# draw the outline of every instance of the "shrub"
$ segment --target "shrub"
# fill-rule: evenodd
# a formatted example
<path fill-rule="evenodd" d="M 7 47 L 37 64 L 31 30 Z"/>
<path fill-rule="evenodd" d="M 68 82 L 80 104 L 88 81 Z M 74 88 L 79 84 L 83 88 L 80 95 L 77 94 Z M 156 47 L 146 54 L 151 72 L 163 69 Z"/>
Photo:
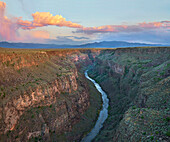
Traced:
<path fill-rule="evenodd" d="M 6 66 L 7 64 L 7 68 L 9 66 L 10 62 L 11 61 L 7 61 Z"/>
<path fill-rule="evenodd" d="M 133 106 L 132 109 L 136 109 L 136 106 Z"/>
<path fill-rule="evenodd" d="M 12 65 L 14 68 L 15 64 L 16 63 L 14 63 L 10 65 Z"/>
<path fill-rule="evenodd" d="M 20 136 L 16 135 L 18 136 L 15 136 L 15 140 L 16 139 Z"/>
<path fill-rule="evenodd" d="M 143 132 L 143 135 L 146 135 L 146 132 Z"/>
<path fill-rule="evenodd" d="M 144 116 L 141 116 L 141 119 L 144 119 Z"/>
<path fill-rule="evenodd" d="M 170 131 L 166 132 L 166 134 L 169 138 L 170 136 Z"/>
<path fill-rule="evenodd" d="M 167 117 L 166 120 L 168 123 L 170 121 L 170 117 Z"/>
<path fill-rule="evenodd" d="M 153 140 L 154 138 L 154 136 L 151 136 L 150 139 Z"/>
<path fill-rule="evenodd" d="M 4 90 L 2 86 L 1 89 L 2 92 Z"/>

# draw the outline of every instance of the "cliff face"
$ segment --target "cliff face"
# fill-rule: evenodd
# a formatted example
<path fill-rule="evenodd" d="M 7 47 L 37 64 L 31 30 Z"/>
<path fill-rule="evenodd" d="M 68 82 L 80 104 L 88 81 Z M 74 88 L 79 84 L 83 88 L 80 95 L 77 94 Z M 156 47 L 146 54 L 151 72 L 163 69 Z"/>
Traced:
<path fill-rule="evenodd" d="M 13 50 L 1 49 L 0 56 L 0 69 L 1 67 L 0 75 L 0 107 L 0 141 L 22 141 L 33 140 L 36 138 L 43 140 L 51 141 L 53 139 L 55 140 L 58 134 L 68 131 L 71 131 L 73 124 L 77 123 L 80 118 L 80 114 L 82 114 L 86 111 L 90 104 L 89 95 L 89 91 L 86 80 L 84 79 L 84 75 L 78 71 L 76 66 L 82 67 L 78 65 L 83 63 L 85 67 L 93 62 L 89 58 L 88 54 L 74 50 L 69 51 L 63 50 L 50 51 L 26 50 Z M 56 136 L 52 135 L 55 134 Z"/>
<path fill-rule="evenodd" d="M 170 48 L 128 48 L 130 49 L 125 49 L 107 50 L 101 51 L 100 55 L 96 57 L 96 62 L 93 69 L 89 72 L 91 76 L 99 82 L 103 88 L 107 93 L 110 100 L 109 112 L 109 116 L 105 123 L 103 128 L 99 135 L 96 137 L 95 141 L 151 141 L 151 140 L 168 141 L 169 137 L 168 125 L 169 121 L 169 109 L 170 103 L 168 98 L 169 98 L 170 91 L 169 87 L 170 83 Z"/>
<path fill-rule="evenodd" d="M 38 86 L 34 89 L 30 88 L 29 89 L 25 91 L 17 97 L 13 97 L 11 101 L 6 104 L 5 105 L 3 110 L 2 111 L 5 119 L 4 121 L 5 123 L 4 130 L 1 130 L 5 132 L 6 132 L 14 129 L 17 122 L 20 117 L 24 112 L 27 109 L 31 107 L 35 107 L 38 105 L 40 106 L 42 101 L 45 105 L 51 106 L 50 105 L 56 102 L 56 94 L 61 94 L 61 92 L 65 92 L 72 93 L 72 89 L 74 91 L 76 91 L 78 86 L 75 75 L 69 75 L 58 79 L 57 79 L 50 83 L 42 86 Z M 86 101 L 89 99 L 85 98 L 88 96 L 86 95 L 84 96 Z M 80 96 L 80 102 L 82 96 Z M 63 81 L 64 79 L 64 83 Z"/>

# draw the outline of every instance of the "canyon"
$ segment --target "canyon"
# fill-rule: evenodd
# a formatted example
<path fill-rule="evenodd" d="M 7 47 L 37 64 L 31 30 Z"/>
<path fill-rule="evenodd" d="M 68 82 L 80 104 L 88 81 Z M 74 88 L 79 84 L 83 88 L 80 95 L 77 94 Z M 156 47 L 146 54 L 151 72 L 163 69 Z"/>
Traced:
<path fill-rule="evenodd" d="M 107 49 L 14 49 L 0 48 L 0 137 L 0 141 L 79 141 L 88 134 L 95 124 L 102 106 L 101 96 L 92 83 L 85 78 L 84 71 L 89 68 L 88 75 L 101 85 L 102 89 L 107 93 L 109 99 L 108 118 L 104 123 L 103 127 L 97 136 L 93 141 L 155 141 L 169 141 L 170 133 L 168 129 L 170 115 L 169 112 L 170 104 L 169 100 L 170 90 L 170 47 L 144 47 L 142 48 L 129 48 Z"/>

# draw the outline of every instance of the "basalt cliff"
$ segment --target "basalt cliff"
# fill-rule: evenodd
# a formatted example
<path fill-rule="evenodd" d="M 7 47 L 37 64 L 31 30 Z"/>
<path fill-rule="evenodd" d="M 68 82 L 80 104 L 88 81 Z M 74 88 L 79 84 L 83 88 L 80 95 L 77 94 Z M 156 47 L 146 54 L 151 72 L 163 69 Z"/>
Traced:
<path fill-rule="evenodd" d="M 93 141 L 113 141 L 117 142 L 126 141 L 169 141 L 170 133 L 168 129 L 169 121 L 169 112 L 170 104 L 169 100 L 170 90 L 170 47 L 152 48 L 135 48 L 113 49 L 76 49 L 42 50 L 38 49 L 34 50 L 24 49 L 10 49 L 0 48 L 0 141 L 65 141 L 79 141 L 91 130 L 96 121 L 102 104 L 100 95 L 93 85 L 84 76 L 85 69 L 89 69 L 89 75 L 99 83 L 110 99 L 109 108 L 109 116 L 99 134 Z"/>
<path fill-rule="evenodd" d="M 99 53 L 97 52 L 93 53 L 89 50 L 81 52 L 77 50 L 58 50 L 54 51 L 48 50 L 22 50 L 2 49 L 0 51 L 0 121 L 0 141 L 66 141 L 73 141 L 81 138 L 85 132 L 89 131 L 94 124 L 100 107 L 101 101 L 100 95 L 96 96 L 98 97 L 95 108 L 93 117 L 89 118 L 93 123 L 80 133 L 79 129 L 78 132 L 73 134 L 69 133 L 73 128 L 72 126 L 81 120 L 81 115 L 90 107 L 90 91 L 94 91 L 94 87 L 89 85 L 85 79 L 84 75 L 80 70 L 88 65 L 92 64 L 92 59 Z M 65 132 L 69 132 L 65 138 L 60 137 Z"/>
<path fill-rule="evenodd" d="M 105 141 L 124 142 L 128 141 L 132 142 L 147 141 L 169 141 L 170 132 L 169 129 L 170 112 L 169 114 L 170 106 L 170 100 L 169 102 L 170 94 L 170 48 L 129 48 L 125 49 L 107 50 L 101 52 L 99 56 L 97 56 L 93 67 L 89 72 L 90 76 L 100 83 L 103 88 L 107 93 L 110 100 L 109 111 L 109 118 L 105 121 L 103 129 L 101 131 L 94 141 L 98 141 L 102 142 Z"/>

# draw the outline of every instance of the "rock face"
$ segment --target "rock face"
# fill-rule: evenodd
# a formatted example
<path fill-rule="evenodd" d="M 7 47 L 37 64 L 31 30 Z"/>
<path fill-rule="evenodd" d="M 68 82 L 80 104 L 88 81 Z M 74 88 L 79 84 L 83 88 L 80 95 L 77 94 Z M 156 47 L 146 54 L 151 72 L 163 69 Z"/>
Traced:
<path fill-rule="evenodd" d="M 14 138 L 14 141 L 24 141 L 33 140 L 37 139 L 45 141 L 50 141 L 54 140 L 57 135 L 51 137 L 52 133 L 59 134 L 71 130 L 73 125 L 79 121 L 80 115 L 86 111 L 90 104 L 89 96 L 89 92 L 85 78 L 84 80 L 84 75 L 77 70 L 77 67 L 81 68 L 82 63 L 86 66 L 92 63 L 89 58 L 88 54 L 75 51 L 29 51 L 26 54 L 27 50 L 23 51 L 21 50 L 17 51 L 5 51 L 1 49 L 0 56 L 0 68 L 1 66 L 0 76 L 2 79 L 0 83 L 0 141 L 10 141 Z"/>
<path fill-rule="evenodd" d="M 2 111 L 4 115 L 5 129 L 1 131 L 3 131 L 6 133 L 7 131 L 12 130 L 14 129 L 17 122 L 20 117 L 24 112 L 27 109 L 31 107 L 41 106 L 41 102 L 43 102 L 42 107 L 44 103 L 45 104 L 48 106 L 50 106 L 52 104 L 56 103 L 56 96 L 57 94 L 61 94 L 61 92 L 65 92 L 72 93 L 72 89 L 73 91 L 77 91 L 78 85 L 76 80 L 77 76 L 73 75 L 69 75 L 60 79 L 54 80 L 54 82 L 50 83 L 50 85 L 43 86 L 39 86 L 34 90 L 30 88 L 27 92 L 23 92 L 19 97 L 11 99 L 13 100 L 9 102 L 8 102 L 2 110 L 1 113 Z M 88 97 L 86 93 L 84 92 L 85 95 L 84 96 L 85 101 L 88 101 Z M 80 100 L 79 105 L 81 105 L 81 103 L 85 103 L 83 105 L 86 103 L 84 102 L 81 102 L 82 96 L 80 96 Z M 89 105 L 85 106 L 86 107 Z"/>
<path fill-rule="evenodd" d="M 170 104 L 169 97 L 170 91 L 169 87 L 170 83 L 170 48 L 130 48 L 128 49 L 123 49 L 109 50 L 101 51 L 100 55 L 96 57 L 96 63 L 93 69 L 89 72 L 91 76 L 100 83 L 100 84 L 107 93 L 110 100 L 109 114 L 108 118 L 104 124 L 104 127 L 94 141 L 116 141 L 114 142 L 129 141 L 133 142 L 136 141 L 169 141 L 169 132 L 168 128 L 169 120 L 169 112 Z"/>

